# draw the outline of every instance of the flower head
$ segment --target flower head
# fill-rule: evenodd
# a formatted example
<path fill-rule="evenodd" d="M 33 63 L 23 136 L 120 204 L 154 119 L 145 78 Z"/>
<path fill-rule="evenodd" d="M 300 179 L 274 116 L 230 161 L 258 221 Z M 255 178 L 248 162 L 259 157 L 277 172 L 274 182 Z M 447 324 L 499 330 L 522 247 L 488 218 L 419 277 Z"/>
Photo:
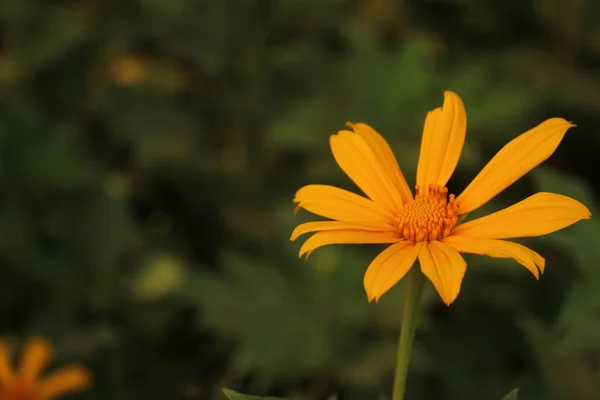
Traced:
<path fill-rule="evenodd" d="M 331 220 L 303 223 L 292 232 L 291 241 L 306 233 L 313 233 L 300 249 L 300 257 L 328 244 L 375 243 L 391 244 L 372 261 L 364 275 L 364 285 L 369 301 L 377 300 L 401 279 L 418 259 L 422 271 L 430 280 L 444 302 L 449 305 L 457 298 L 466 269 L 466 263 L 460 253 L 469 253 L 501 258 L 512 258 L 531 272 L 537 279 L 544 270 L 545 260 L 539 254 L 524 246 L 504 239 L 540 236 L 559 230 L 591 216 L 590 210 L 576 200 L 555 193 L 537 193 L 509 207 L 484 217 L 465 222 L 458 222 L 468 213 L 480 207 L 546 159 L 555 151 L 568 129 L 575 126 L 561 118 L 551 118 L 512 140 L 499 151 L 459 196 L 449 194 L 446 185 L 458 162 L 466 136 L 466 112 L 459 96 L 446 90 L 443 105 L 428 113 L 424 124 L 414 197 L 388 144 L 383 137 L 368 125 L 347 123 L 352 130 L 342 130 L 330 137 L 332 153 L 339 166 L 364 193 L 365 197 L 335 187 L 323 185 L 307 185 L 297 192 L 294 201 L 301 208 Z"/>
<path fill-rule="evenodd" d="M 41 374 L 46 365 L 51 361 L 53 352 L 52 347 L 45 339 L 38 337 L 31 337 L 25 344 L 22 358 L 18 368 L 13 370 L 10 353 L 5 342 L 0 341 L 0 400 L 48 400 L 53 399 L 61 395 L 85 389 L 90 384 L 91 376 L 86 368 L 76 365 L 67 366 L 42 378 Z"/>

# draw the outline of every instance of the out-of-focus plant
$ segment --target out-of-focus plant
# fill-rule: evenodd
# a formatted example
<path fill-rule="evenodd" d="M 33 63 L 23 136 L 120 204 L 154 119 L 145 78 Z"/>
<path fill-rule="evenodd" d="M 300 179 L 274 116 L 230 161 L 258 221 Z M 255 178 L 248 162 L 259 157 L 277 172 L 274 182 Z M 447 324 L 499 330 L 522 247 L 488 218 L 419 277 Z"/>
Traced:
<path fill-rule="evenodd" d="M 297 188 L 314 180 L 354 190 L 342 177 L 323 142 L 347 120 L 365 119 L 387 136 L 412 187 L 422 115 L 447 87 L 460 93 L 470 105 L 468 143 L 449 189 L 459 192 L 491 156 L 523 127 L 553 115 L 572 118 L 579 126 L 566 140 L 550 163 L 566 175 L 555 191 L 569 194 L 587 187 L 592 205 L 599 183 L 593 157 L 598 152 L 597 117 L 600 106 L 597 94 L 598 6 L 588 0 L 566 7 L 564 0 L 521 2 L 463 0 L 452 2 L 316 0 L 296 1 L 255 1 L 137 0 L 126 2 L 79 0 L 46 2 L 1 0 L 0 5 L 0 183 L 0 327 L 11 338 L 39 332 L 53 338 L 60 357 L 81 360 L 94 371 L 94 386 L 78 398 L 126 400 L 144 398 L 222 399 L 223 385 L 248 392 L 321 399 L 338 392 L 342 399 L 365 399 L 385 391 L 391 380 L 403 285 L 376 305 L 366 306 L 360 287 L 361 271 L 375 255 L 375 248 L 326 249 L 299 263 L 294 246 L 282 240 L 297 224 L 288 201 Z M 543 362 L 542 357 L 558 350 L 595 368 L 595 256 L 579 251 L 584 242 L 594 249 L 594 231 L 575 229 L 573 237 L 558 234 L 525 242 L 543 250 L 550 265 L 539 286 L 501 260 L 467 259 L 472 266 L 456 306 L 442 312 L 433 293 L 426 288 L 419 335 L 414 346 L 410 397 L 461 399 L 501 398 L 510 387 L 520 387 L 523 399 L 546 399 L 566 363 Z M 537 185 L 534 176 L 524 179 L 485 208 L 491 212 L 532 193 Z M 296 370 L 277 352 L 299 354 L 301 370 Z M 541 334 L 533 337 L 522 317 L 532 317 Z M 565 385 L 561 392 L 575 398 L 575 386 Z M 283 286 L 259 285 L 263 272 L 266 280 Z M 298 327 L 298 319 L 308 326 L 306 338 Z"/>

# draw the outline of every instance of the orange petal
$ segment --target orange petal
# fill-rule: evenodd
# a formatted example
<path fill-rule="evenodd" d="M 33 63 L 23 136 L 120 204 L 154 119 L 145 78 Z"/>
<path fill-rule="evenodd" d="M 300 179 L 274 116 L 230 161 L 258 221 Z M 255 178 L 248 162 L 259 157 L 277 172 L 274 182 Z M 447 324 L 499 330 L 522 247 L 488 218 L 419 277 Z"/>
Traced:
<path fill-rule="evenodd" d="M 492 198 L 552 155 L 558 146 L 568 129 L 576 126 L 561 118 L 553 118 L 547 120 L 511 141 L 500 150 L 474 179 L 456 200 L 460 205 L 460 214 L 468 213 L 486 203 Z"/>
<path fill-rule="evenodd" d="M 367 270 L 364 277 L 364 285 L 367 295 L 369 301 L 378 301 L 380 297 L 403 278 L 413 265 L 419 253 L 422 243 L 415 244 L 409 241 L 401 241 L 390 246 L 383 251 L 372 261 Z"/>
<path fill-rule="evenodd" d="M 400 195 L 404 205 L 413 199 L 412 193 L 402 173 L 399 165 L 389 145 L 385 139 L 369 125 L 362 123 L 348 123 L 348 125 L 353 128 L 354 132 L 363 138 L 363 139 L 376 155 L 382 166 L 387 171 L 396 190 Z"/>
<path fill-rule="evenodd" d="M 443 106 L 428 113 L 425 122 L 417 171 L 417 185 L 424 188 L 428 185 L 435 184 L 445 186 L 456 167 L 462 150 L 466 135 L 466 126 L 467 122 L 465 108 L 459 96 L 450 91 L 445 91 Z"/>
<path fill-rule="evenodd" d="M 90 386 L 91 382 L 91 374 L 85 367 L 72 365 L 64 368 L 47 376 L 40 384 L 39 390 L 40 396 L 43 400 L 48 400 L 64 394 L 71 393 L 83 390 Z"/>
<path fill-rule="evenodd" d="M 393 232 L 381 232 L 358 230 L 338 230 L 334 231 L 321 231 L 314 234 L 304 243 L 299 252 L 299 258 L 306 253 L 307 258 L 316 249 L 327 245 L 336 244 L 369 244 L 390 243 L 394 243 L 401 240 Z"/>
<path fill-rule="evenodd" d="M 24 380 L 30 382 L 34 382 L 38 380 L 41 373 L 53 357 L 53 349 L 49 341 L 41 337 L 31 337 L 25 343 L 21 362 L 19 368 L 19 376 Z"/>
<path fill-rule="evenodd" d="M 354 222 L 389 221 L 393 221 L 394 215 L 384 207 L 371 200 L 351 192 L 336 187 L 324 185 L 307 185 L 300 189 L 296 194 L 294 201 L 301 207 L 312 213 L 328 218 L 336 220 Z"/>
<path fill-rule="evenodd" d="M 336 161 L 340 167 L 370 199 L 386 207 L 388 211 L 395 212 L 402 204 L 402 200 L 399 193 L 395 188 L 390 176 L 393 172 L 385 169 L 378 157 L 361 136 L 349 131 L 343 130 L 330 137 L 330 143 L 333 155 Z"/>
<path fill-rule="evenodd" d="M 15 379 L 15 375 L 14 371 L 12 367 L 12 358 L 8 348 L 7 344 L 4 340 L 0 340 L 0 384 L 5 385 L 11 382 Z"/>
<path fill-rule="evenodd" d="M 296 227 L 292 233 L 290 240 L 294 241 L 296 239 L 300 236 L 307 233 L 319 231 L 344 230 L 353 230 L 376 231 L 383 231 L 392 232 L 395 230 L 392 226 L 384 224 L 354 223 L 339 221 L 316 221 L 301 224 Z"/>
<path fill-rule="evenodd" d="M 512 258 L 527 269 L 534 275 L 536 279 L 539 279 L 539 272 L 544 272 L 545 264 L 544 258 L 534 251 L 522 245 L 512 242 L 502 240 L 480 239 L 458 236 L 449 236 L 442 241 L 461 253 L 468 253 L 481 255 L 485 255 L 496 258 Z"/>
<path fill-rule="evenodd" d="M 466 262 L 457 251 L 448 245 L 441 242 L 434 241 L 422 246 L 419 255 L 419 260 L 422 272 L 427 276 L 432 283 L 446 305 L 450 305 L 456 298 L 460 291 L 462 280 L 466 271 Z"/>
<path fill-rule="evenodd" d="M 467 222 L 456 227 L 451 234 L 453 235 L 492 239 L 501 239 L 539 236 L 551 233 L 569 226 L 581 220 L 591 218 L 591 213 L 583 204 L 569 197 L 552 193 L 541 192 L 533 195 L 509 207 L 484 217 Z"/>

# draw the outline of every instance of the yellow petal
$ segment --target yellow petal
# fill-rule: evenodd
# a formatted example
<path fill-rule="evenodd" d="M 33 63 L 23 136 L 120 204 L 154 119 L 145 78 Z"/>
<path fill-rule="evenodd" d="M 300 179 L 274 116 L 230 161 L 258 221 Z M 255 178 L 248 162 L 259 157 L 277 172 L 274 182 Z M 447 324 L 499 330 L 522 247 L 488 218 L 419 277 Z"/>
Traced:
<path fill-rule="evenodd" d="M 395 212 L 402 204 L 402 200 L 399 193 L 395 188 L 390 177 L 392 171 L 387 171 L 381 163 L 377 156 L 361 136 L 349 131 L 343 130 L 330 137 L 330 143 L 333 155 L 339 166 L 370 199 L 386 207 L 388 211 Z"/>
<path fill-rule="evenodd" d="M 396 190 L 400 195 L 404 205 L 413 199 L 412 193 L 402 173 L 394 154 L 386 140 L 377 132 L 373 128 L 366 124 L 362 123 L 348 123 L 349 126 L 353 128 L 354 132 L 363 138 L 363 139 L 376 155 L 384 169 L 387 171 Z"/>
<path fill-rule="evenodd" d="M 453 235 L 492 239 L 501 239 L 539 236 L 551 233 L 569 226 L 581 220 L 591 218 L 591 213 L 583 204 L 569 197 L 552 193 L 541 192 L 533 195 L 518 203 L 490 215 L 467 222 L 456 227 L 451 234 Z"/>
<path fill-rule="evenodd" d="M 301 207 L 314 214 L 336 220 L 355 222 L 386 221 L 393 221 L 394 215 L 384 207 L 366 198 L 351 192 L 336 187 L 324 185 L 307 185 L 300 189 L 296 194 L 294 202 L 299 203 L 297 207 Z"/>
<path fill-rule="evenodd" d="M 442 241 L 461 253 L 468 253 L 481 255 L 485 255 L 496 258 L 512 258 L 527 269 L 534 275 L 536 279 L 539 279 L 539 272 L 544 272 L 545 264 L 544 258 L 534 251 L 522 245 L 512 242 L 502 240 L 482 239 L 477 239 L 459 236 L 449 236 Z"/>
<path fill-rule="evenodd" d="M 415 244 L 409 241 L 401 241 L 390 246 L 383 251 L 372 261 L 367 270 L 364 277 L 364 285 L 367 295 L 369 301 L 378 301 L 380 297 L 403 278 L 413 265 L 419 253 L 422 243 Z"/>
<path fill-rule="evenodd" d="M 417 171 L 417 185 L 424 188 L 430 184 L 445 186 L 456 167 L 465 141 L 467 120 L 464 105 L 459 96 L 447 90 L 444 94 L 444 105 L 428 113 L 424 126 L 419 161 Z"/>
<path fill-rule="evenodd" d="M 306 253 L 307 258 L 316 249 L 327 245 L 336 244 L 369 244 L 394 243 L 402 240 L 393 233 L 389 232 L 381 232 L 358 230 L 339 230 L 335 231 L 321 231 L 314 234 L 304 243 L 299 252 L 299 258 Z"/>
<path fill-rule="evenodd" d="M 552 155 L 558 146 L 568 129 L 576 126 L 561 118 L 553 118 L 545 121 L 514 139 L 506 145 L 498 152 L 460 195 L 456 199 L 460 205 L 460 214 L 468 213 L 486 203 L 492 198 Z"/>
<path fill-rule="evenodd" d="M 419 260 L 422 272 L 427 276 L 432 283 L 446 305 L 450 305 L 456 298 L 460 291 L 462 280 L 466 271 L 466 262 L 456 250 L 446 244 L 435 241 L 423 245 L 419 253 Z"/>
<path fill-rule="evenodd" d="M 71 393 L 85 389 L 91 385 L 91 373 L 84 367 L 75 365 L 66 367 L 47 376 L 41 383 L 39 389 L 40 397 L 44 400 L 48 400 L 64 394 Z"/>
<path fill-rule="evenodd" d="M 319 231 L 345 230 L 381 231 L 394 232 L 394 228 L 392 226 L 384 224 L 360 223 L 355 223 L 340 221 L 315 221 L 301 224 L 295 228 L 289 240 L 293 241 L 303 234 Z"/>
<path fill-rule="evenodd" d="M 34 382 L 38 380 L 41 373 L 53 357 L 53 349 L 50 343 L 46 339 L 39 337 L 31 337 L 26 342 L 24 346 L 23 354 L 19 368 L 19 376 L 24 380 L 30 382 Z"/>
<path fill-rule="evenodd" d="M 0 386 L 5 385 L 11 382 L 15 379 L 15 375 L 14 371 L 12 367 L 12 358 L 10 352 L 9 352 L 7 343 L 3 340 L 0 340 Z"/>

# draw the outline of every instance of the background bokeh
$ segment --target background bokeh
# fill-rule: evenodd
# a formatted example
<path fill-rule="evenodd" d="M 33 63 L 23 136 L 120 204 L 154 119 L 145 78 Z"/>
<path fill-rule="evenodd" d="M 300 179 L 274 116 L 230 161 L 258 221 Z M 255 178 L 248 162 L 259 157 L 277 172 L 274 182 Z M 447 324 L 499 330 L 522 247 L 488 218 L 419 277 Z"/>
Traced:
<path fill-rule="evenodd" d="M 349 120 L 370 123 L 389 140 L 412 186 L 424 114 L 442 103 L 444 89 L 456 91 L 465 101 L 469 123 L 467 145 L 449 189 L 457 194 L 504 143 L 547 118 L 557 116 L 577 123 L 550 160 L 500 195 L 481 212 L 497 209 L 539 191 L 555 191 L 581 200 L 597 215 L 595 206 L 600 177 L 597 169 L 600 146 L 600 5 L 590 0 L 400 0 L 1 0 L 0 15 L 0 330 L 15 348 L 30 334 L 44 334 L 56 343 L 58 364 L 81 361 L 95 372 L 94 388 L 72 398 L 124 400 L 223 399 L 219 388 L 230 387 L 243 392 L 320 400 L 336 393 L 340 399 L 385 399 L 390 391 L 404 287 L 397 286 L 377 304 L 367 304 L 361 275 L 381 246 L 331 246 L 318 250 L 307 261 L 296 258 L 300 243 L 287 240 L 295 224 L 311 219 L 305 211 L 294 216 L 292 199 L 296 190 L 307 183 L 325 183 L 356 190 L 332 159 L 327 138 Z M 515 262 L 467 256 L 469 267 L 459 299 L 448 309 L 428 285 L 415 346 L 408 399 L 496 400 L 518 386 L 523 400 L 559 399 L 588 400 L 600 399 L 600 221 L 593 219 L 546 237 L 524 241 L 547 258 L 547 272 L 539 282 Z"/>

